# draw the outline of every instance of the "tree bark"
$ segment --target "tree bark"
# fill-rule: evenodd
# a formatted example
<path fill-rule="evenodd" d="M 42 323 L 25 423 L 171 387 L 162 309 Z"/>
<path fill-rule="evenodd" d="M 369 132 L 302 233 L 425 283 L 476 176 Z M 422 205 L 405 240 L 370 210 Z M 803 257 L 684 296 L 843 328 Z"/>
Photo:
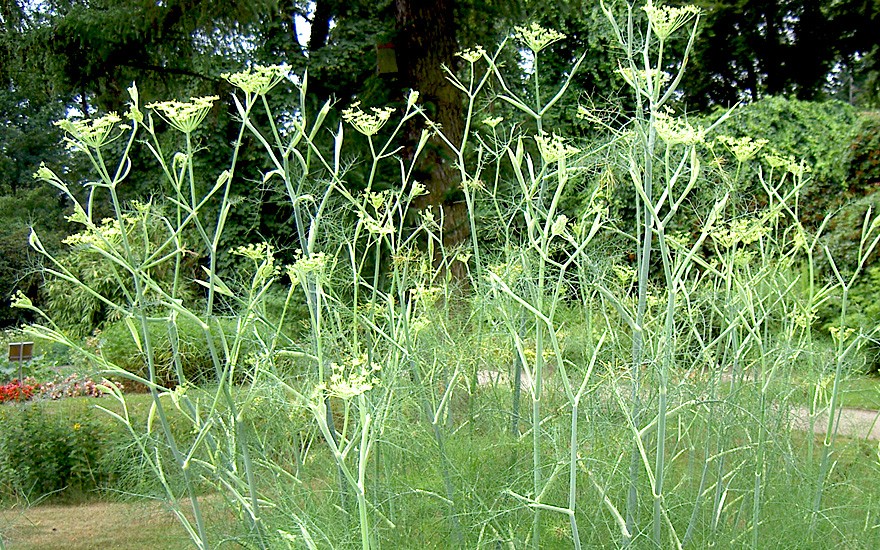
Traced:
<path fill-rule="evenodd" d="M 434 122 L 439 124 L 443 133 L 453 144 L 461 142 L 463 130 L 463 105 L 460 93 L 446 78 L 442 65 L 455 69 L 458 46 L 454 13 L 457 0 L 395 0 L 397 35 L 395 43 L 400 83 L 406 94 L 410 87 L 420 93 L 420 101 Z M 443 216 L 443 242 L 447 250 L 463 243 L 471 236 L 467 208 L 460 188 L 461 180 L 451 152 L 439 138 L 433 138 L 417 162 L 415 179 L 425 185 L 428 192 L 415 206 L 422 209 L 431 206 Z M 408 153 L 410 157 L 424 125 L 418 121 L 407 129 Z M 452 266 L 452 275 L 461 280 L 466 272 L 463 265 L 457 263 Z"/>

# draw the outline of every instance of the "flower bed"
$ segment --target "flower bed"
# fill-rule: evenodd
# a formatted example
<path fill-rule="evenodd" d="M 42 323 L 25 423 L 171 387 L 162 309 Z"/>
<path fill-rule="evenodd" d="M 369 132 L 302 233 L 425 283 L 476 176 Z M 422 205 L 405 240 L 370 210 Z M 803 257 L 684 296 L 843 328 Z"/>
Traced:
<path fill-rule="evenodd" d="M 32 398 L 39 389 L 39 385 L 30 384 L 27 380 L 23 383 L 19 380 L 14 380 L 6 385 L 0 385 L 0 403 L 11 401 L 26 401 Z"/>
<path fill-rule="evenodd" d="M 0 386 L 0 403 L 11 401 L 19 402 L 34 399 L 47 399 L 56 400 L 65 397 L 101 397 L 104 392 L 102 385 L 108 383 L 107 379 L 97 383 L 89 377 L 84 377 L 77 374 L 72 374 L 63 378 L 59 377 L 49 382 L 39 383 L 34 378 L 28 377 L 24 381 L 16 380 Z M 122 384 L 116 384 L 120 389 Z"/>

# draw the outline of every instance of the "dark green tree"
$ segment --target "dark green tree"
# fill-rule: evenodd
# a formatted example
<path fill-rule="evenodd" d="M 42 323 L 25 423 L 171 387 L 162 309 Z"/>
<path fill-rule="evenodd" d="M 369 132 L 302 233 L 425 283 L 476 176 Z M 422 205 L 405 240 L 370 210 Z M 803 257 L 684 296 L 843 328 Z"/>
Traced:
<path fill-rule="evenodd" d="M 839 2 L 816 0 L 730 0 L 708 1 L 701 0 L 698 4 L 705 10 L 703 31 L 693 56 L 693 66 L 684 84 L 689 103 L 697 108 L 712 104 L 728 105 L 740 100 L 753 100 L 769 95 L 788 95 L 807 100 L 819 98 L 829 90 L 829 77 L 842 70 L 864 74 L 877 69 L 873 61 L 866 66 L 862 62 L 874 52 L 880 40 L 876 32 L 880 3 L 875 0 L 846 0 Z"/>

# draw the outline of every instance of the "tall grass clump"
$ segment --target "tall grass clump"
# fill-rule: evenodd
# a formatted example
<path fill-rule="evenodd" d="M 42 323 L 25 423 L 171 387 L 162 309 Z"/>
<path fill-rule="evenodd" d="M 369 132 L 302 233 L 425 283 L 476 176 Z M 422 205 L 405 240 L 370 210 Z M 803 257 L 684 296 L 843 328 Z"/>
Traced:
<path fill-rule="evenodd" d="M 287 66 L 257 67 L 224 77 L 237 89 L 232 101 L 241 124 L 226 167 L 215 174 L 197 174 L 194 133 L 218 97 L 141 105 L 134 85 L 126 115 L 60 122 L 73 152 L 88 157 L 96 174 L 83 195 L 45 166 L 36 174 L 74 204 L 70 221 L 80 226 L 77 245 L 102 258 L 109 274 L 96 289 L 30 236 L 48 276 L 76 288 L 114 316 L 144 363 L 140 370 L 90 348 L 22 296 L 17 303 L 41 316 L 30 331 L 75 350 L 107 374 L 145 385 L 153 401 L 146 423 L 129 414 L 124 393 L 107 386 L 119 407 L 105 409 L 123 425 L 169 504 L 199 549 L 235 542 L 254 548 L 392 547 L 763 547 L 784 524 L 793 546 L 860 543 L 877 538 L 869 526 L 877 506 L 860 509 L 852 482 L 833 483 L 838 383 L 864 336 L 848 329 L 846 302 L 856 274 L 838 272 L 827 282 L 817 274 L 816 262 L 835 259 L 821 232 L 801 225 L 798 199 L 810 169 L 762 141 L 713 135 L 717 121 L 698 127 L 676 106 L 677 86 L 687 69 L 701 14 L 697 8 L 649 4 L 642 9 L 605 10 L 622 51 L 619 67 L 634 106 L 615 127 L 585 107 L 579 114 L 602 128 L 604 139 L 588 145 L 546 130 L 547 120 L 581 68 L 582 56 L 553 90 L 541 87 L 541 53 L 565 36 L 535 25 L 519 28 L 492 53 L 479 46 L 459 53 L 463 67 L 447 76 L 462 94 L 466 115 L 461 140 L 445 136 L 411 91 L 398 109 L 351 106 L 336 116 L 331 101 L 312 111 L 307 100 L 308 76 L 291 80 Z M 245 269 L 224 273 L 219 258 L 246 142 L 262 151 L 262 182 L 289 199 L 299 250 L 292 264 L 282 266 L 272 241 L 233 248 Z M 444 235 L 444 208 L 416 208 L 427 189 L 414 179 L 419 156 L 428 148 L 442 148 L 456 170 L 470 222 L 470 239 L 452 246 Z M 792 384 L 817 372 L 833 383 L 828 402 L 818 398 L 808 413 L 811 422 L 828 413 L 828 435 L 820 444 L 792 430 Z M 166 189 L 156 198 L 123 204 L 116 192 L 131 176 L 130 152 L 145 146 L 165 174 Z M 833 339 L 835 362 L 829 372 L 819 361 L 830 342 L 812 329 L 816 309 L 842 294 L 842 307 Z M 510 47 L 530 58 L 531 72 L 525 84 L 511 80 L 497 60 Z M 266 96 L 285 79 L 299 91 L 296 106 L 274 113 Z M 220 527 L 204 520 L 204 500 L 221 498 L 237 522 Z M 635 219 L 613 218 L 607 197 L 623 191 L 635 199 Z M 878 219 L 868 212 L 859 251 L 864 259 L 877 247 Z M 193 252 L 200 258 L 202 299 L 193 301 L 186 270 Z M 193 344 L 206 351 L 197 378 L 181 361 Z M 157 128 L 160 120 L 180 136 L 181 150 L 165 150 Z M 301 302 L 308 310 L 300 330 L 291 330 L 290 316 Z M 94 204 L 112 203 L 115 218 L 97 221 Z M 563 210 L 563 196 L 582 192 L 579 211 Z M 186 437 L 168 423 L 171 410 L 189 426 Z M 355 169 L 365 174 L 357 191 L 347 184 Z M 423 128 L 415 143 L 402 145 L 411 128 Z"/>

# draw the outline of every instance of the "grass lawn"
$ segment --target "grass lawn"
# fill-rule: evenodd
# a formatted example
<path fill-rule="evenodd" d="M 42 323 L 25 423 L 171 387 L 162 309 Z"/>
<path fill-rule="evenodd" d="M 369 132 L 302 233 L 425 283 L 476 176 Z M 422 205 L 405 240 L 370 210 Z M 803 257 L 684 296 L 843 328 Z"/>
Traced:
<path fill-rule="evenodd" d="M 0 510 L 0 533 L 9 549 L 31 550 L 55 548 L 70 550 L 88 550 L 101 548 L 123 550 L 141 550 L 145 549 L 170 550 L 192 548 L 192 544 L 183 528 L 172 514 L 156 503 L 92 502 L 69 506 L 49 505 L 23 509 Z"/>
<path fill-rule="evenodd" d="M 840 404 L 844 407 L 857 409 L 880 410 L 880 377 L 871 375 L 851 375 L 842 379 L 840 383 Z M 812 402 L 815 396 L 816 386 L 816 379 L 804 379 L 797 382 L 797 387 L 792 394 L 793 401 L 806 406 Z M 826 400 L 830 398 L 832 387 L 830 381 L 822 387 Z"/>
<path fill-rule="evenodd" d="M 874 376 L 859 376 L 845 380 L 842 389 L 842 401 L 845 407 L 875 410 L 880 410 L 880 377 Z"/>
<path fill-rule="evenodd" d="M 839 438 L 834 447 L 835 466 L 823 506 L 829 519 L 819 527 L 828 544 L 815 547 L 805 532 L 814 490 L 811 482 L 819 462 L 821 438 L 779 427 L 774 433 L 785 445 L 769 449 L 762 501 L 767 513 L 761 526 L 786 548 L 873 548 L 878 539 L 874 529 L 880 500 L 872 481 L 878 474 L 876 443 Z M 507 398 L 506 388 L 486 389 L 474 394 L 474 416 L 485 420 L 449 434 L 446 450 L 456 467 L 452 478 L 460 489 L 460 515 L 468 536 L 475 541 L 482 528 L 500 540 L 503 526 L 509 528 L 511 539 L 525 540 L 531 522 L 527 512 L 508 497 L 507 488 L 525 492 L 528 487 L 528 437 L 506 437 L 506 421 L 494 414 Z M 135 502 L 75 501 L 67 506 L 54 502 L 29 508 L 13 506 L 0 510 L 0 536 L 9 549 L 63 548 L 164 549 L 193 548 L 188 536 L 174 516 L 160 503 L 144 500 Z M 372 495 L 385 505 L 396 528 L 381 522 L 376 528 L 390 548 L 448 548 L 447 507 L 439 499 L 442 483 L 428 432 L 421 424 L 406 424 L 388 430 L 380 467 L 370 470 Z M 315 446 L 304 466 L 301 482 L 288 486 L 273 477 L 261 478 L 280 507 L 272 525 L 295 528 L 284 510 L 300 513 L 314 521 L 313 527 L 324 529 L 345 521 L 336 500 L 337 472 L 320 444 Z M 593 398 L 584 405 L 588 419 L 581 432 L 585 468 L 610 489 L 613 502 L 623 502 L 622 486 L 611 482 L 630 434 L 621 423 L 616 404 Z M 670 438 L 668 480 L 676 488 L 668 493 L 676 525 L 687 525 L 705 459 L 700 433 L 712 424 L 677 422 Z M 712 518 L 699 520 L 700 531 L 691 542 L 696 549 L 717 539 L 739 541 L 738 524 L 746 518 L 754 455 L 746 444 L 754 434 L 736 424 L 730 426 L 726 487 L 734 502 L 726 508 L 730 521 L 718 527 L 724 532 L 716 534 L 708 528 Z M 607 540 L 615 530 L 605 510 L 587 505 L 599 496 L 582 476 L 579 482 L 579 518 L 597 528 L 580 534 L 589 548 L 616 547 Z M 226 537 L 241 527 L 233 512 L 215 495 L 199 500 L 206 505 L 206 522 L 212 543 L 225 548 L 239 547 Z M 844 381 L 841 389 L 843 406 L 880 409 L 880 378 L 854 375 Z M 85 408 L 106 427 L 118 423 L 108 415 L 91 407 L 97 404 L 119 413 L 120 405 L 112 399 L 75 398 L 46 403 L 54 414 L 72 415 Z M 572 548 L 565 520 L 549 515 L 542 548 Z M 129 394 L 126 400 L 133 422 L 142 427 L 149 413 L 151 398 L 146 394 Z M 813 397 L 809 377 L 788 383 L 792 404 L 807 404 Z M 547 493 L 554 503 L 563 501 L 562 483 Z M 566 420 L 564 411 L 548 415 L 547 425 Z M 180 413 L 168 406 L 173 425 Z M 399 441 L 412 441 L 412 447 L 403 451 Z M 565 452 L 568 439 L 553 443 Z M 719 463 L 715 460 L 710 471 L 710 482 Z M 204 389 L 191 389 L 197 400 Z M 547 411 L 554 411 L 553 399 L 548 400 Z"/>

